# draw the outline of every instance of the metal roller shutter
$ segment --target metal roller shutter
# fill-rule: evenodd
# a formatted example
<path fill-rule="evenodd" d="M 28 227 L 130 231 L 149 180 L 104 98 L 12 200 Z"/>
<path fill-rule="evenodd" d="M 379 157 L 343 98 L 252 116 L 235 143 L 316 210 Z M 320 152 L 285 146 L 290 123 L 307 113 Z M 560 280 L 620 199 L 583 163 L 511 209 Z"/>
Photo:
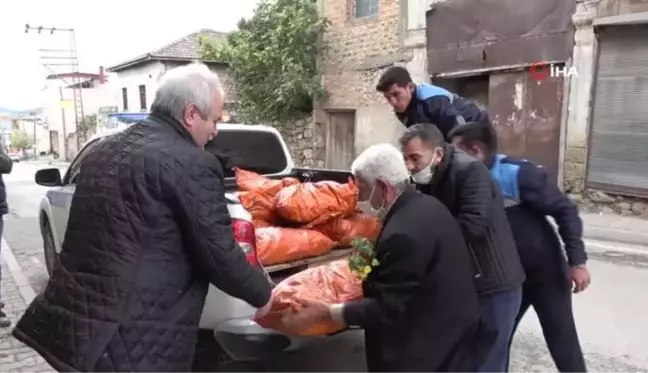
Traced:
<path fill-rule="evenodd" d="M 588 187 L 615 193 L 640 196 L 648 196 L 648 25 L 637 26 L 607 26 L 599 29 L 599 53 L 594 85 L 593 107 L 589 151 L 587 178 Z"/>

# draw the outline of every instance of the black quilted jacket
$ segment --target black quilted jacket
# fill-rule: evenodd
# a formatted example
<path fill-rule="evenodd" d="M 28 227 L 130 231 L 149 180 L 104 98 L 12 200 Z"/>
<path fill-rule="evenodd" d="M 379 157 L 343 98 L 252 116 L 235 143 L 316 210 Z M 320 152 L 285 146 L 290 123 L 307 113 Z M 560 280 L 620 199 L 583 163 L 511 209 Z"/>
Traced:
<path fill-rule="evenodd" d="M 82 161 L 60 260 L 44 292 L 32 302 L 14 330 L 14 336 L 37 351 L 58 371 L 190 371 L 192 363 L 199 321 L 210 282 L 224 291 L 257 307 L 263 306 L 269 299 L 271 288 L 263 274 L 249 265 L 234 240 L 224 195 L 221 166 L 214 156 L 196 147 L 185 129 L 171 117 L 153 113 L 147 120 L 100 142 Z"/>
<path fill-rule="evenodd" d="M 451 212 L 460 224 L 468 247 L 473 257 L 476 275 L 476 286 L 480 295 L 487 295 L 513 289 L 523 283 L 525 275 L 507 218 L 501 193 L 496 183 L 492 178 L 489 171 L 483 163 L 446 143 L 443 160 L 435 172 L 433 179 L 429 185 L 417 185 L 418 189 L 439 199 Z"/>

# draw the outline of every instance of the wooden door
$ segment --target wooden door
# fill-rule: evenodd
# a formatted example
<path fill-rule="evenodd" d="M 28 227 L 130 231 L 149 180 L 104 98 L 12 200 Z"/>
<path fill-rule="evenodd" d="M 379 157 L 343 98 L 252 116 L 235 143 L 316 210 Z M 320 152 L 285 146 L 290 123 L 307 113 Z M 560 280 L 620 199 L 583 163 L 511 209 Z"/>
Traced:
<path fill-rule="evenodd" d="M 349 169 L 355 157 L 354 145 L 355 143 L 355 111 L 332 111 L 328 113 L 328 118 L 326 136 L 326 160 L 325 164 L 328 169 Z"/>

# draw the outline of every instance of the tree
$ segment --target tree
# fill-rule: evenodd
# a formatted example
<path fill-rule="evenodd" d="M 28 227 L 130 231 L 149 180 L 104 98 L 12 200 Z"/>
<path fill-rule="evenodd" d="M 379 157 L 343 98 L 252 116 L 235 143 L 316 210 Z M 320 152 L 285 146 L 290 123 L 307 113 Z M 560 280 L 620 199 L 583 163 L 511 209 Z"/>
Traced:
<path fill-rule="evenodd" d="M 11 146 L 18 149 L 23 150 L 33 147 L 33 139 L 23 130 L 13 130 L 10 136 Z"/>
<path fill-rule="evenodd" d="M 89 134 L 88 133 L 92 134 L 96 131 L 97 123 L 97 115 L 95 114 L 90 114 L 92 115 L 87 115 L 84 117 L 82 122 L 81 122 L 79 127 L 79 131 L 85 135 Z"/>
<path fill-rule="evenodd" d="M 318 14 L 317 0 L 262 0 L 251 19 L 239 21 L 238 30 L 231 33 L 225 42 L 216 42 L 201 38 L 201 56 L 203 60 L 225 62 L 229 64 L 244 116 L 253 121 L 283 121 L 297 117 L 312 111 L 313 100 L 318 98 L 323 92 L 317 66 L 320 38 L 329 23 Z"/>

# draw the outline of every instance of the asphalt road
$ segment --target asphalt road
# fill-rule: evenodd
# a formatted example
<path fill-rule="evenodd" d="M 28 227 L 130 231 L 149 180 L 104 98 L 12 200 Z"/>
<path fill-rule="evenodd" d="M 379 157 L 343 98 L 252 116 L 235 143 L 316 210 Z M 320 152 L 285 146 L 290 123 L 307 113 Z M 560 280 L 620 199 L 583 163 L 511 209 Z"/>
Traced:
<path fill-rule="evenodd" d="M 581 340 L 590 371 L 648 371 L 648 300 L 645 296 L 648 286 L 648 256 L 625 252 L 623 247 L 611 244 L 603 245 L 591 242 L 588 245 L 591 259 L 589 265 L 593 278 L 592 286 L 588 291 L 574 297 L 574 307 Z M 6 218 L 4 236 L 37 293 L 42 290 L 48 278 L 45 268 L 42 250 L 42 241 L 37 223 L 38 207 L 46 188 L 35 185 L 33 181 L 35 171 L 48 165 L 21 163 L 15 165 L 13 173 L 5 176 L 10 213 Z M 277 371 L 360 371 L 364 369 L 362 332 L 353 332 L 316 342 L 297 353 L 283 355 L 268 363 L 264 370 Z M 542 372 L 556 371 L 546 349 L 540 328 L 533 312 L 529 312 L 516 336 L 512 351 L 512 371 Z"/>

